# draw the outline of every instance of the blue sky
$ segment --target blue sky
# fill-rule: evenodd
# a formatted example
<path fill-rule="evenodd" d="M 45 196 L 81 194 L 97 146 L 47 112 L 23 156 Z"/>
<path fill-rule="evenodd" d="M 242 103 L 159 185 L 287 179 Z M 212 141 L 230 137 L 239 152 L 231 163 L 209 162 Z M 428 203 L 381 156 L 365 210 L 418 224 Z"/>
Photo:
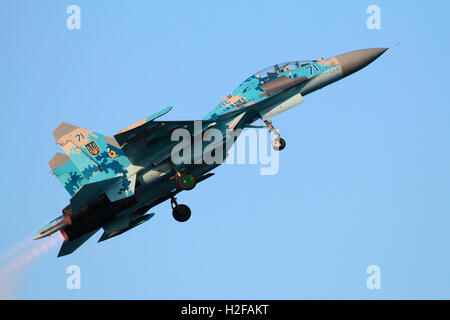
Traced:
<path fill-rule="evenodd" d="M 448 1 L 417 2 L 397 1 L 320 1 L 253 1 L 156 2 L 80 1 L 1 1 L 0 6 L 0 102 L 2 158 L 0 255 L 25 239 L 58 214 L 70 197 L 50 172 L 47 162 L 58 150 L 51 133 L 62 120 L 109 135 L 171 104 L 176 108 L 164 117 L 171 120 L 200 119 L 250 74 L 278 62 L 332 56 L 356 49 L 388 46 L 402 41 L 364 70 L 306 97 L 304 104 L 273 119 L 287 141 L 287 147 L 280 155 L 280 172 L 275 176 L 261 176 L 257 165 L 222 166 L 215 170 L 216 176 L 198 185 L 195 191 L 181 193 L 178 200 L 192 207 L 192 219 L 183 225 L 173 220 L 168 202 L 153 208 L 154 219 L 119 237 L 97 244 L 100 232 L 73 255 L 56 260 L 56 247 L 22 269 L 11 297 L 25 299 L 336 299 L 450 298 L 450 200 L 450 110 L 447 96 L 449 81 Z M 381 30 L 366 29 L 366 8 L 373 3 L 381 7 Z M 377 264 L 381 269 L 381 290 L 366 289 L 366 267 Z M 67 7 L 73 3 L 81 7 L 81 30 L 66 29 Z M 66 289 L 67 266 L 80 265 L 82 290 Z"/>

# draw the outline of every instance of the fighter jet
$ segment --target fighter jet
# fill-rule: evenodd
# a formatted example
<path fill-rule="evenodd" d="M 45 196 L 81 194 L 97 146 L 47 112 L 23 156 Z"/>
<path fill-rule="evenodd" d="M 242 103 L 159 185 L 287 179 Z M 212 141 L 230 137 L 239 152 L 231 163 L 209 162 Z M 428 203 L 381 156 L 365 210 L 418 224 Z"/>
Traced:
<path fill-rule="evenodd" d="M 186 222 L 191 216 L 190 207 L 178 203 L 175 196 L 182 191 L 194 189 L 197 183 L 209 178 L 214 174 L 209 172 L 218 166 L 221 162 L 207 163 L 196 158 L 197 153 L 186 153 L 191 161 L 173 162 L 173 151 L 179 141 L 174 141 L 172 135 L 178 129 L 184 129 L 192 138 L 201 137 L 212 129 L 222 132 L 223 139 L 214 140 L 214 150 L 225 149 L 223 159 L 236 137 L 231 134 L 253 126 L 254 122 L 261 121 L 275 137 L 271 146 L 278 151 L 283 150 L 287 144 L 269 119 L 302 103 L 306 95 L 352 74 L 368 65 L 385 52 L 389 48 L 373 48 L 353 51 L 325 59 L 302 60 L 276 64 L 250 76 L 200 121 L 173 121 L 157 120 L 173 108 L 168 107 L 120 131 L 112 137 L 63 122 L 53 132 L 54 137 L 65 153 L 57 153 L 49 162 L 52 173 L 63 185 L 71 196 L 69 204 L 62 210 L 62 214 L 39 230 L 35 239 L 43 238 L 59 231 L 65 239 L 59 252 L 58 257 L 71 254 L 100 229 L 104 231 L 98 242 L 117 236 L 151 219 L 155 214 L 147 213 L 151 208 L 170 199 L 173 217 L 180 222 Z M 203 139 L 199 148 L 204 151 L 205 145 Z"/>

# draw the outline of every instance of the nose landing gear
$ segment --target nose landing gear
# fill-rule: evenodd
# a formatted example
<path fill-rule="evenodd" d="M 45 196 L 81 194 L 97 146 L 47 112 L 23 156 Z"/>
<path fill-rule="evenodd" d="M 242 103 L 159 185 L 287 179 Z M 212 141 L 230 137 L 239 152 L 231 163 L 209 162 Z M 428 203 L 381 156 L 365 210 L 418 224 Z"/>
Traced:
<path fill-rule="evenodd" d="M 269 132 L 273 133 L 276 137 L 271 143 L 272 144 L 272 148 L 276 151 L 280 151 L 284 149 L 286 145 L 286 143 L 284 139 L 282 138 L 281 137 L 277 129 L 272 125 L 272 121 L 266 120 L 264 120 L 264 124 L 265 123 L 269 130 Z"/>
<path fill-rule="evenodd" d="M 191 211 L 189 207 L 183 204 L 178 204 L 175 197 L 172 197 L 171 200 L 172 213 L 175 220 L 179 222 L 183 222 L 187 221 L 190 217 L 191 215 Z"/>

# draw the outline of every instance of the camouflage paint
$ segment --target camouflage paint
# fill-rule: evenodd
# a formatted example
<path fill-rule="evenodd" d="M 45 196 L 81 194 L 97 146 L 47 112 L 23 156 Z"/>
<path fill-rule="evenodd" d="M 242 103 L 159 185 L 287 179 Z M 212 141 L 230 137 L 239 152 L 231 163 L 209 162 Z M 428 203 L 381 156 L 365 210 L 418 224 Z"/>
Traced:
<path fill-rule="evenodd" d="M 118 188 L 119 198 L 133 195 L 134 186 L 132 186 L 128 178 L 129 171 L 128 169 L 132 166 L 128 158 L 114 139 L 98 133 L 82 128 L 77 127 L 63 122 L 55 129 L 54 134 L 56 141 L 63 149 L 71 161 L 53 169 L 53 172 L 72 196 L 82 185 L 111 178 L 118 176 L 122 177 L 121 188 Z"/>
<path fill-rule="evenodd" d="M 63 122 L 54 131 L 55 140 L 63 149 L 67 155 L 57 153 L 49 163 L 52 172 L 72 196 L 71 205 L 74 198 L 79 198 L 91 194 L 91 189 L 108 180 L 114 180 L 111 185 L 101 187 L 95 192 L 104 192 L 111 202 L 134 195 L 136 176 L 146 171 L 156 159 L 150 161 L 146 157 L 144 162 L 138 164 L 139 155 L 143 154 L 147 157 L 158 155 L 157 160 L 166 161 L 166 149 L 170 147 L 169 143 L 160 139 L 152 145 L 154 149 L 149 148 L 149 140 L 141 141 L 153 134 L 157 138 L 166 137 L 171 130 L 191 127 L 193 121 L 152 121 L 170 111 L 173 107 L 168 107 L 122 130 L 115 136 L 117 140 L 92 131 L 74 126 Z M 318 59 L 310 61 L 297 61 L 275 65 L 249 77 L 235 89 L 202 120 L 211 120 L 206 127 L 214 126 L 224 132 L 238 127 L 243 128 L 256 120 L 265 116 L 270 117 L 283 111 L 276 109 L 282 104 L 287 109 L 298 104 L 303 96 L 345 77 L 363 68 L 384 53 L 389 48 L 375 48 L 354 51 L 326 59 Z M 157 187 L 146 188 L 141 184 L 141 190 L 134 197 L 125 199 L 136 201 L 132 206 L 120 210 L 112 221 L 121 221 L 128 222 L 118 229 L 112 227 L 111 221 L 98 227 L 106 228 L 101 240 L 107 239 L 124 232 L 149 219 L 154 215 L 143 215 L 148 209 L 170 198 L 180 188 L 174 180 L 168 179 L 159 182 Z M 68 223 L 63 215 L 46 225 L 35 239 L 48 235 L 58 230 L 70 230 L 64 228 Z M 189 172 L 199 178 L 198 183 L 210 171 L 219 165 L 203 164 L 190 168 Z M 81 236 L 82 241 L 77 243 L 64 242 L 60 256 L 71 253 L 93 234 L 87 233 Z M 92 203 L 87 200 L 81 204 Z M 131 216 L 139 217 L 134 221 Z"/>
<path fill-rule="evenodd" d="M 266 70 L 264 70 L 251 76 L 242 83 L 235 89 L 203 119 L 213 120 L 223 114 L 252 105 L 280 93 L 288 88 L 298 85 L 304 86 L 312 79 L 320 75 L 325 73 L 331 69 L 339 69 L 339 65 L 338 60 L 334 57 L 326 59 L 319 59 L 307 62 L 303 61 L 296 61 L 288 63 L 283 63 L 273 66 L 274 70 L 277 66 L 298 64 L 298 68 L 287 70 L 280 70 L 274 74 L 257 77 Z M 271 85 L 271 83 L 280 82 L 280 78 L 285 80 L 279 85 Z M 338 77 L 333 77 L 332 81 L 338 80 Z M 276 88 L 270 91 L 271 86 Z"/>

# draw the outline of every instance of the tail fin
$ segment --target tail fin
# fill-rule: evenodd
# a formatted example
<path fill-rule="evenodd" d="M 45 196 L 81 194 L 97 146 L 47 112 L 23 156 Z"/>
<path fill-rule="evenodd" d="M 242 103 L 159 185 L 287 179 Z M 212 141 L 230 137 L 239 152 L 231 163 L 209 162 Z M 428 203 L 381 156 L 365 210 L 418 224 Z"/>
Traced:
<path fill-rule="evenodd" d="M 86 182 L 81 173 L 75 165 L 70 159 L 67 155 L 66 155 L 59 152 L 49 161 L 49 165 L 53 173 L 72 197 Z"/>
<path fill-rule="evenodd" d="M 73 163 L 84 180 L 84 184 L 112 178 L 118 176 L 122 176 L 123 180 L 121 185 L 113 192 L 118 193 L 117 199 L 110 199 L 113 201 L 134 194 L 134 178 L 128 179 L 127 177 L 128 171 L 131 164 L 128 158 L 122 150 L 115 139 L 98 133 L 63 122 L 52 132 L 56 141 L 63 149 Z"/>

